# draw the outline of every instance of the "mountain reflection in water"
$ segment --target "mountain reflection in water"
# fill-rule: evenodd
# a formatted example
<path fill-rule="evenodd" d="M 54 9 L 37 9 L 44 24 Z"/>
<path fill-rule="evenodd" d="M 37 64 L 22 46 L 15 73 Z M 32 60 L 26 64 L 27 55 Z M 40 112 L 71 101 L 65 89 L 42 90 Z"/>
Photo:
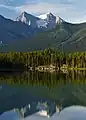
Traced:
<path fill-rule="evenodd" d="M 44 117 L 40 115 L 39 115 L 36 113 L 32 115 L 25 118 L 22 118 L 18 116 L 17 112 L 11 111 L 7 112 L 0 116 L 0 120 L 58 120 L 56 119 L 61 120 L 86 120 L 86 107 L 78 106 L 70 106 L 72 107 L 63 108 L 65 109 L 61 111 L 59 115 L 58 113 L 52 114 L 54 115 L 50 118 Z"/>
<path fill-rule="evenodd" d="M 58 120 L 86 120 L 86 108 L 80 106 L 86 106 L 86 84 L 85 86 L 86 78 L 86 71 L 70 71 L 63 73 L 64 72 L 56 73 L 57 72 L 51 73 L 29 72 L 19 73 L 11 73 L 7 74 L 3 73 L 0 74 L 0 81 L 1 85 L 0 86 L 0 120 Z"/>

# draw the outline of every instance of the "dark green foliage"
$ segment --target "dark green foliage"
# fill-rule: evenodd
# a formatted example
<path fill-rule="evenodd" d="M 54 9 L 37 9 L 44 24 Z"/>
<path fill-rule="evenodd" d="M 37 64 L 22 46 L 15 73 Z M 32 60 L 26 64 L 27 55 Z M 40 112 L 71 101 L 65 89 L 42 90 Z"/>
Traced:
<path fill-rule="evenodd" d="M 20 69 L 25 69 L 23 68 L 28 69 L 30 67 L 37 67 L 41 65 L 51 65 L 51 64 L 55 66 L 60 69 L 64 64 L 69 68 L 86 68 L 86 52 L 80 52 L 68 53 L 56 51 L 58 50 L 53 48 L 49 48 L 42 51 L 41 49 L 41 51 L 25 52 L 14 52 L 4 53 L 0 53 L 0 69 L 4 68 L 15 69 L 19 68 Z"/>

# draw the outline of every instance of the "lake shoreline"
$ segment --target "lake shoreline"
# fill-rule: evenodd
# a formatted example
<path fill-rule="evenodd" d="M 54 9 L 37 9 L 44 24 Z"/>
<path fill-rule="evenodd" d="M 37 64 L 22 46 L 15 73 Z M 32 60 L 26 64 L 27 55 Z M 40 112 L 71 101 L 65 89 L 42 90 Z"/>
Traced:
<path fill-rule="evenodd" d="M 45 72 L 49 71 L 50 72 L 60 71 L 67 70 L 86 70 L 86 68 L 59 68 L 61 69 L 57 68 L 49 67 L 45 67 L 39 66 L 41 67 L 30 67 L 27 69 L 9 69 L 5 68 L 7 69 L 3 68 L 5 69 L 0 69 L 0 72 L 15 72 L 26 71 L 24 70 L 29 71 L 27 70 L 34 71 Z"/>
<path fill-rule="evenodd" d="M 36 67 L 32 66 L 26 66 L 23 68 L 15 68 L 17 69 L 13 68 L 0 68 L 0 72 L 13 72 L 26 71 L 24 70 L 29 71 L 27 70 L 33 71 L 46 72 L 48 71 L 49 72 L 61 71 L 66 70 L 66 71 L 73 70 L 86 70 L 86 68 L 70 67 L 66 66 L 68 65 L 62 65 L 64 66 L 56 67 L 55 65 L 49 64 L 51 65 L 41 65 Z"/>

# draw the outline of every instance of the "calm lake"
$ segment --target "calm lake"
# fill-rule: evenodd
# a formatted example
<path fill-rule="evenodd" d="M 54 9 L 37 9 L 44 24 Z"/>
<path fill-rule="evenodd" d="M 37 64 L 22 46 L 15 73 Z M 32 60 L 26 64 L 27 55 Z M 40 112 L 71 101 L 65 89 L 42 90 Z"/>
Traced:
<path fill-rule="evenodd" d="M 0 120 L 86 120 L 86 71 L 70 71 L 52 72 L 53 73 L 45 72 L 39 72 L 35 71 L 35 72 L 26 71 L 24 72 L 0 72 Z"/>

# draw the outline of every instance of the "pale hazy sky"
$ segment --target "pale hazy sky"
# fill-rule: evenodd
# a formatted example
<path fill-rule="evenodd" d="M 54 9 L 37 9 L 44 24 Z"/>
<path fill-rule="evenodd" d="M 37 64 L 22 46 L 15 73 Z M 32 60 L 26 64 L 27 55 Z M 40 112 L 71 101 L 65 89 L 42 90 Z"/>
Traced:
<path fill-rule="evenodd" d="M 36 15 L 37 15 L 48 12 L 52 12 L 54 15 L 59 16 L 65 20 L 71 22 L 86 22 L 86 0 L 0 0 L 0 14 L 5 16 L 6 17 L 13 19 L 15 19 L 21 12 L 25 11 L 31 14 Z"/>

